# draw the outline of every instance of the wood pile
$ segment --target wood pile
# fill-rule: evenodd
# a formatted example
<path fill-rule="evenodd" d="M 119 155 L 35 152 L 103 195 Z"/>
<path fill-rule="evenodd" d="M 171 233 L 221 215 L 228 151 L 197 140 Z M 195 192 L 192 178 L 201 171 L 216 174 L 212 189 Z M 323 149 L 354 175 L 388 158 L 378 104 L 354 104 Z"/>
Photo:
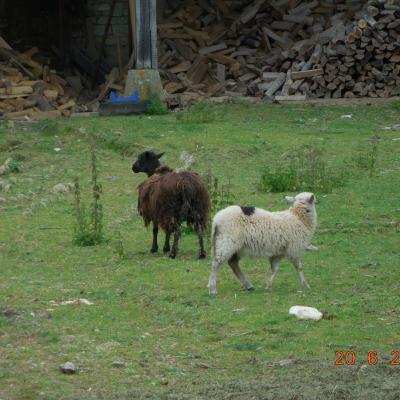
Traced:
<path fill-rule="evenodd" d="M 166 91 L 173 96 L 182 92 L 184 96 L 207 97 L 220 95 L 245 96 L 257 96 L 265 99 L 288 100 L 301 100 L 307 97 L 327 98 L 352 97 L 387 97 L 400 94 L 400 3 L 396 0 L 248 0 L 187 0 L 181 3 L 169 1 L 159 24 L 159 67 Z"/>
<path fill-rule="evenodd" d="M 43 65 L 33 58 L 39 50 L 35 47 L 23 53 L 16 52 L 2 39 L 0 43 L 0 118 L 15 119 L 45 119 L 63 116 L 69 116 L 74 112 L 90 111 L 86 105 L 77 105 L 77 100 L 82 88 L 80 77 L 74 76 L 63 78 L 45 64 Z"/>

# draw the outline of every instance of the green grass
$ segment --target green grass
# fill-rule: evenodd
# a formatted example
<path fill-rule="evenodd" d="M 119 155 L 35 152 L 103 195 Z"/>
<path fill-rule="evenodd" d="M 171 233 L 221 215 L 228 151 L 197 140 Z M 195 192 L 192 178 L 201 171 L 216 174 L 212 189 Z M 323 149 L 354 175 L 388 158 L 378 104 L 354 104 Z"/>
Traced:
<path fill-rule="evenodd" d="M 1 178 L 11 183 L 11 192 L 0 192 L 0 373 L 0 399 L 167 398 L 229 398 L 236 399 L 365 398 L 367 394 L 398 399 L 398 366 L 359 366 L 366 363 L 368 351 L 377 351 L 381 358 L 400 348 L 399 313 L 400 140 L 400 131 L 383 129 L 399 122 L 399 102 L 381 106 L 334 106 L 330 107 L 242 105 L 216 106 L 204 105 L 183 115 L 80 119 L 33 123 L 26 127 L 11 123 L 0 123 L 0 164 L 10 157 L 18 161 L 21 171 Z M 380 137 L 374 172 L 353 165 L 348 183 L 327 194 L 317 193 L 319 226 L 313 241 L 320 251 L 304 255 L 305 276 L 313 289 L 302 292 L 293 268 L 284 261 L 270 292 L 263 290 L 268 267 L 266 260 L 245 260 L 242 265 L 257 291 L 245 293 L 227 265 L 221 270 L 218 297 L 210 298 L 206 287 L 210 265 L 209 257 L 199 262 L 196 236 L 184 234 L 176 261 L 150 252 L 151 236 L 136 213 L 136 186 L 146 177 L 132 174 L 131 165 L 136 155 L 146 149 L 165 151 L 164 161 L 174 167 L 180 165 L 179 156 L 183 150 L 195 156 L 194 170 L 205 175 L 210 169 L 221 185 L 228 182 L 236 203 L 277 210 L 286 208 L 284 193 L 265 193 L 258 190 L 261 175 L 286 151 L 300 145 L 324 146 L 327 164 L 340 167 L 345 160 L 359 159 L 375 134 Z M 76 175 L 80 178 L 83 200 L 90 203 L 90 149 L 84 135 L 96 135 L 106 243 L 88 248 L 73 245 L 74 219 L 73 193 L 53 194 L 51 189 L 55 184 L 73 182 Z M 317 323 L 300 322 L 288 315 L 289 307 L 298 304 L 314 306 L 335 316 Z M 356 351 L 357 367 L 333 367 L 337 351 Z M 59 370 L 59 364 L 72 360 L 79 368 L 77 375 L 65 376 Z M 84 298 L 94 303 L 61 305 L 62 301 Z M 293 365 L 273 368 L 271 364 L 286 359 L 294 359 Z M 126 361 L 123 368 L 112 366 L 114 360 Z M 342 119 L 340 115 L 352 113 L 353 119 Z"/>

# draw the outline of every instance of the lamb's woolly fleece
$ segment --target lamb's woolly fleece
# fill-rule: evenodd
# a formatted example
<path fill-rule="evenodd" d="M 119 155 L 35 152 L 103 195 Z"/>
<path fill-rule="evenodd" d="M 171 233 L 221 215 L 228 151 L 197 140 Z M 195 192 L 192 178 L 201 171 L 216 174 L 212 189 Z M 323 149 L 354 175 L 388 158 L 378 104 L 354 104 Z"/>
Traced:
<path fill-rule="evenodd" d="M 213 220 L 212 237 L 213 259 L 222 262 L 228 260 L 236 253 L 240 258 L 244 256 L 259 257 L 286 256 L 290 258 L 300 257 L 308 246 L 317 224 L 317 218 L 313 194 L 305 192 L 295 196 L 292 207 L 286 211 L 270 212 L 257 207 L 251 216 L 245 215 L 239 206 L 230 206 L 217 213 Z"/>

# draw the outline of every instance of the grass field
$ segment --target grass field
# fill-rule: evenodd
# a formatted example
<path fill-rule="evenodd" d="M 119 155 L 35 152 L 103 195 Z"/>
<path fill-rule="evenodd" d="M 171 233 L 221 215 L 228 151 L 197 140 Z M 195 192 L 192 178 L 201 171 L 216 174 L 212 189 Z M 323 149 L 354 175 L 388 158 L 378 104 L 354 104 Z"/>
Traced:
<path fill-rule="evenodd" d="M 205 105 L 186 113 L 142 117 L 77 119 L 21 125 L 3 121 L 0 126 L 0 164 L 12 156 L 20 170 L 1 177 L 12 189 L 0 193 L 0 399 L 323 399 L 400 398 L 400 367 L 388 364 L 394 357 L 391 352 L 400 351 L 399 238 L 400 216 L 400 130 L 384 129 L 400 123 L 400 103 L 383 105 L 317 106 Z M 284 193 L 270 193 L 258 190 L 262 173 L 279 164 L 281 155 L 301 144 L 325 149 L 324 161 L 331 168 L 346 171 L 348 180 L 328 193 L 317 193 L 319 225 L 313 242 L 320 250 L 304 255 L 304 272 L 312 290 L 301 290 L 293 267 L 285 260 L 270 292 L 263 289 L 268 269 L 267 260 L 244 260 L 243 267 L 257 290 L 244 292 L 227 265 L 221 270 L 217 297 L 211 298 L 206 287 L 211 259 L 199 260 L 196 236 L 184 234 L 176 261 L 161 254 L 149 254 L 152 232 L 146 230 L 136 211 L 136 187 L 146 176 L 132 174 L 131 166 L 137 154 L 148 148 L 165 152 L 164 162 L 176 168 L 182 150 L 191 153 L 196 160 L 192 168 L 202 174 L 210 170 L 233 194 L 235 203 L 277 210 L 286 208 Z M 52 189 L 57 183 L 71 183 L 79 175 L 85 202 L 90 202 L 90 153 L 86 136 L 96 137 L 99 177 L 103 187 L 104 229 L 107 241 L 95 247 L 79 247 L 73 244 L 74 214 L 72 193 L 53 194 Z M 331 316 L 318 322 L 298 321 L 287 312 L 295 304 L 313 305 Z M 355 366 L 335 366 L 336 351 L 355 352 Z M 63 375 L 58 367 L 69 360 L 79 368 L 75 375 Z M 377 351 L 379 365 L 367 365 L 368 351 Z M 84 298 L 95 304 L 60 303 Z M 116 250 L 120 236 L 125 256 L 121 257 Z M 369 155 L 377 162 L 373 165 L 360 161 Z"/>

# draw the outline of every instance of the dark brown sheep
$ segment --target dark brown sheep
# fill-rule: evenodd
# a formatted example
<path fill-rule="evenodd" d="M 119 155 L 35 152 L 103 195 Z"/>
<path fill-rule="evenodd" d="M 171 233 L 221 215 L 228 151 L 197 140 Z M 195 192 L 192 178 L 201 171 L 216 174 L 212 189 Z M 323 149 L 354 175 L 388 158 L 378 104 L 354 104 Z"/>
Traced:
<path fill-rule="evenodd" d="M 175 259 L 178 251 L 178 245 L 181 232 L 181 224 L 185 222 L 196 230 L 198 237 L 200 249 L 199 258 L 205 258 L 206 254 L 203 242 L 203 233 L 207 224 L 210 207 L 210 199 L 206 186 L 197 173 L 184 171 L 177 172 L 166 166 L 160 167 L 159 159 L 164 153 L 158 155 L 149 151 L 140 154 L 132 169 L 134 173 L 145 172 L 149 178 L 138 186 L 138 210 L 144 221 L 146 227 L 153 223 L 153 242 L 150 252 L 158 252 L 157 234 L 160 226 L 165 232 L 165 242 L 163 250 L 165 254 L 170 251 L 170 235 L 175 235 L 170 256 Z"/>

